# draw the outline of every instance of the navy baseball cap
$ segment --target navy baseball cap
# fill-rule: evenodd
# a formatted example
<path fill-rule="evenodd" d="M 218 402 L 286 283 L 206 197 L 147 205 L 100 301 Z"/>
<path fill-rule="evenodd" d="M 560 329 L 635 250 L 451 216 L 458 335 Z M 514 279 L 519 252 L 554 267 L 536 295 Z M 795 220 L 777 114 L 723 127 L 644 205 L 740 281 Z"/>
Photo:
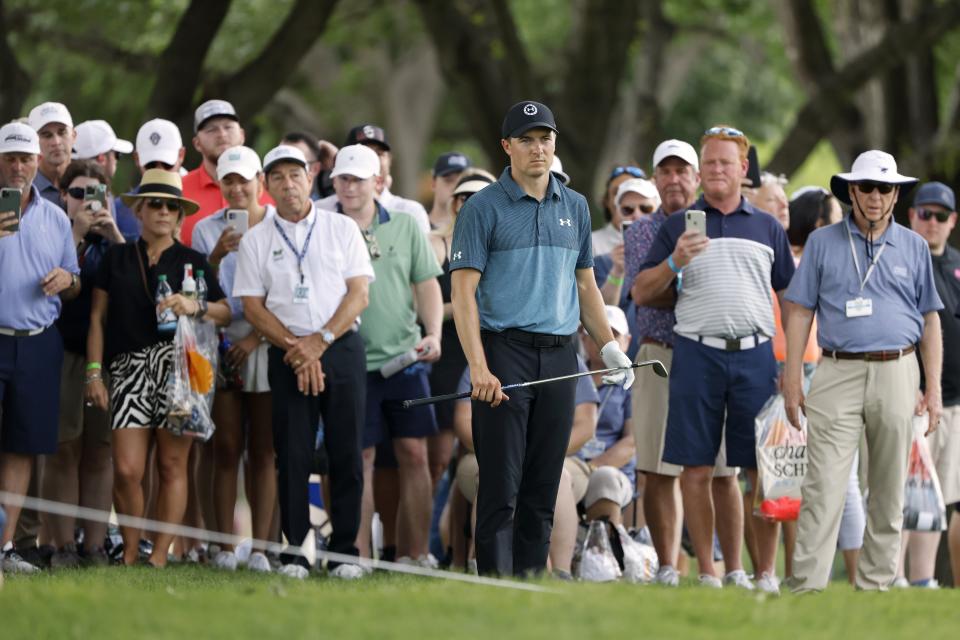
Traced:
<path fill-rule="evenodd" d="M 504 119 L 502 126 L 502 138 L 516 137 L 533 128 L 545 127 L 559 134 L 552 111 L 544 104 L 533 101 L 525 101 L 517 103 L 510 107 Z"/>
<path fill-rule="evenodd" d="M 936 204 L 941 206 L 950 211 L 956 211 L 956 204 L 954 192 L 950 187 L 940 182 L 927 182 L 919 187 L 915 195 L 913 202 L 914 206 L 929 204 Z"/>
<path fill-rule="evenodd" d="M 371 124 L 364 124 L 353 127 L 349 132 L 344 146 L 348 146 L 356 144 L 363 144 L 365 145 L 374 144 L 382 147 L 389 152 L 391 148 L 387 140 L 384 129 L 378 126 Z"/>
<path fill-rule="evenodd" d="M 452 173 L 461 172 L 472 165 L 467 155 L 457 152 L 448 152 L 439 156 L 436 161 L 433 168 L 433 177 L 442 177 Z"/>

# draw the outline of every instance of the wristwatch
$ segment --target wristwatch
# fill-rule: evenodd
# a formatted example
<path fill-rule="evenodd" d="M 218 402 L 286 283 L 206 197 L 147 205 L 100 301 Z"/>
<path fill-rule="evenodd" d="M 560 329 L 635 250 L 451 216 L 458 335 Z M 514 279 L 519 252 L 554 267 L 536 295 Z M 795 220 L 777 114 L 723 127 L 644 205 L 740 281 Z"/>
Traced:
<path fill-rule="evenodd" d="M 71 273 L 71 287 L 69 288 L 77 288 L 80 284 L 80 278 L 77 274 L 73 273 Z"/>
<path fill-rule="evenodd" d="M 322 328 L 320 332 L 321 337 L 324 342 L 328 347 L 333 344 L 336 338 L 334 333 L 327 328 Z"/>

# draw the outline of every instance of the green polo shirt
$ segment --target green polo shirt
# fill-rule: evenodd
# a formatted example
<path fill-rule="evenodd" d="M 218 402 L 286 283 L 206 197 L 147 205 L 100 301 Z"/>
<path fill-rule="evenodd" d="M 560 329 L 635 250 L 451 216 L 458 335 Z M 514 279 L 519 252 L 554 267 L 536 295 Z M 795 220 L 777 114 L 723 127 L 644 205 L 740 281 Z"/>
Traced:
<path fill-rule="evenodd" d="M 360 333 L 365 343 L 368 371 L 375 371 L 393 358 L 415 347 L 421 338 L 421 331 L 418 325 L 411 286 L 443 274 L 434 253 L 425 235 L 411 216 L 403 213 L 390 214 L 378 203 L 372 231 L 381 255 L 371 260 L 376 278 L 369 288 L 369 305 L 361 316 Z"/>

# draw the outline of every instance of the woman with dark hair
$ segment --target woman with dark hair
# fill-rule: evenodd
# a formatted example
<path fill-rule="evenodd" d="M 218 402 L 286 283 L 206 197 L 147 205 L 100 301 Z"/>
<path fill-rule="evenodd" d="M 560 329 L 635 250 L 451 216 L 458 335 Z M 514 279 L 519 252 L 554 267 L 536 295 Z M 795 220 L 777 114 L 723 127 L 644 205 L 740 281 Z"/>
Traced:
<path fill-rule="evenodd" d="M 787 230 L 787 235 L 795 256 L 800 256 L 810 233 L 820 227 L 836 223 L 842 219 L 842 211 L 838 202 L 827 190 L 820 187 L 804 187 L 794 193 L 789 204 L 789 226 Z"/>

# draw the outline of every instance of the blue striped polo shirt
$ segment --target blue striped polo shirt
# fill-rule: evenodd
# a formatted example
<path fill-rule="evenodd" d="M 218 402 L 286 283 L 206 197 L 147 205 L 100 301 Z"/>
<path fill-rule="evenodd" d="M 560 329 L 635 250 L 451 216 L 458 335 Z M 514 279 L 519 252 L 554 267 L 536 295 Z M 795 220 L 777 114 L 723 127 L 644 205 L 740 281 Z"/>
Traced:
<path fill-rule="evenodd" d="M 510 328 L 545 334 L 566 335 L 574 333 L 579 326 L 579 302 L 575 270 L 593 267 L 589 208 L 584 196 L 567 188 L 551 175 L 544 199 L 540 202 L 528 194 L 512 179 L 509 165 L 497 181 L 469 198 L 457 216 L 451 252 L 450 271 L 468 268 L 482 272 L 477 291 L 477 301 L 481 328 L 498 332 Z"/>
<path fill-rule="evenodd" d="M 785 289 L 793 276 L 795 268 L 786 232 L 773 216 L 753 206 L 742 197 L 737 211 L 725 214 L 709 205 L 702 196 L 690 209 L 706 211 L 708 248 L 685 267 L 675 309 L 677 323 L 674 328 L 675 333 L 730 338 L 759 334 L 774 337 L 773 292 Z M 685 231 L 685 216 L 677 214 L 667 217 L 639 270 L 655 267 L 668 258 L 674 251 L 678 237 Z"/>

